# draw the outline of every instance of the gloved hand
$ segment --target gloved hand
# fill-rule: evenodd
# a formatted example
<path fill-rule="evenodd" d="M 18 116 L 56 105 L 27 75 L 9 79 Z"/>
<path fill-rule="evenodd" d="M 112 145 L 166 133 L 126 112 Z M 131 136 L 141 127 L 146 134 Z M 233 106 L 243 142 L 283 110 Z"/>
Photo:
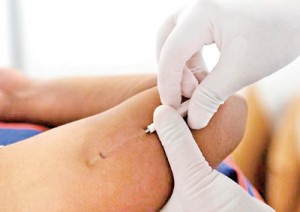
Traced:
<path fill-rule="evenodd" d="M 160 106 L 155 110 L 154 117 L 154 121 L 157 133 L 166 153 L 170 165 L 173 173 L 174 181 L 174 189 L 170 199 L 163 209 L 163 211 L 171 212 L 182 211 L 256 211 L 275 211 L 265 204 L 246 193 L 243 189 L 230 179 L 213 169 L 209 166 L 198 147 L 188 127 L 180 115 L 172 108 L 168 106 Z"/>
<path fill-rule="evenodd" d="M 181 95 L 191 98 L 188 114 L 188 123 L 191 128 L 198 129 L 205 127 L 221 104 L 232 94 L 244 87 L 261 79 L 275 72 L 290 63 L 299 56 L 300 50 L 300 1 L 294 0 L 277 0 L 273 1 L 265 0 L 197 0 L 174 14 L 164 23 L 158 35 L 157 46 L 157 55 L 159 64 L 158 87 L 162 103 L 176 108 L 180 106 Z M 198 75 L 207 70 L 201 55 L 202 46 L 216 43 L 221 55 L 217 64 L 209 75 L 198 85 Z"/>

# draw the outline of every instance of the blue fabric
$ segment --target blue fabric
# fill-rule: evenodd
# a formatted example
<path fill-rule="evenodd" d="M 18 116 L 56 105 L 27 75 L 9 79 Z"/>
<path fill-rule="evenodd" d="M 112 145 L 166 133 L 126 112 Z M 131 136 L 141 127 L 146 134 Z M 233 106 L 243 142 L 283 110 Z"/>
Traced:
<path fill-rule="evenodd" d="M 254 193 L 252 185 L 249 181 L 250 180 L 246 180 L 246 184 L 248 189 L 248 192 L 251 196 L 255 196 Z"/>
<path fill-rule="evenodd" d="M 233 181 L 237 182 L 238 180 L 237 174 L 235 170 L 236 169 L 234 169 L 226 163 L 224 162 L 222 162 L 217 168 L 217 170 L 221 173 L 222 173 L 233 180 Z"/>
<path fill-rule="evenodd" d="M 0 129 L 0 145 L 6 146 L 7 145 L 12 144 L 17 142 L 31 137 L 41 133 L 42 131 L 37 130 L 21 129 Z"/>
<path fill-rule="evenodd" d="M 233 164 L 232 165 L 233 161 L 225 159 L 217 168 L 218 171 L 228 177 L 232 180 L 238 184 L 243 188 L 252 196 L 256 198 L 261 199 L 261 197 L 260 195 L 250 182 L 240 170 Z"/>

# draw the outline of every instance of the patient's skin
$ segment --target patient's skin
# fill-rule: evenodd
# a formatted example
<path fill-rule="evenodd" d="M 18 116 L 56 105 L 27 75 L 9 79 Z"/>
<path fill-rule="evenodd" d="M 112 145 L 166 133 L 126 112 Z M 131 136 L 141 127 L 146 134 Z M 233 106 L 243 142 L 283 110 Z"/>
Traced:
<path fill-rule="evenodd" d="M 64 124 L 83 118 L 100 113 L 113 107 L 131 97 L 145 90 L 156 86 L 156 76 L 153 74 L 115 76 L 70 77 L 55 79 L 45 80 L 28 78 L 18 71 L 13 69 L 0 69 L 0 120 L 5 121 L 19 121 L 35 123 L 53 126 L 58 126 Z"/>
<path fill-rule="evenodd" d="M 22 142 L 0 149 L 0 211 L 136 211 L 155 211 L 162 207 L 172 192 L 172 175 L 162 148 L 156 134 L 146 135 L 142 129 L 152 121 L 153 110 L 160 104 L 157 90 L 155 88 L 141 93 L 133 97 L 121 104 L 103 113 L 54 129 Z M 214 168 L 238 145 L 244 131 L 246 116 L 246 106 L 244 100 L 236 96 L 230 98 L 219 110 L 207 127 L 200 131 L 194 131 L 194 136 L 205 157 Z"/>

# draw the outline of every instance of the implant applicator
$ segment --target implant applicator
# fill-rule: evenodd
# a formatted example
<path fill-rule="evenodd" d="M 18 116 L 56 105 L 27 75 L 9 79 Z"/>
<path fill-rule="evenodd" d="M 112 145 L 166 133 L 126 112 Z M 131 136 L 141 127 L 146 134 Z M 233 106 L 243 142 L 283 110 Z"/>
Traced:
<path fill-rule="evenodd" d="M 185 117 L 187 114 L 189 104 L 190 100 L 186 100 L 188 101 L 183 102 L 178 110 L 177 110 L 179 114 L 183 117 Z M 148 125 L 146 129 L 145 128 L 145 133 L 148 134 L 152 133 L 156 131 L 154 123 L 153 123 L 149 125 Z"/>

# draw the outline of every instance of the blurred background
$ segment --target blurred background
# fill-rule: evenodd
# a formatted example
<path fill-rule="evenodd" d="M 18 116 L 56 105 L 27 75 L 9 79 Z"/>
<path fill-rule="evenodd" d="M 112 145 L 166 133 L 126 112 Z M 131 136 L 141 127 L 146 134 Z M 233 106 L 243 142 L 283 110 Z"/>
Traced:
<path fill-rule="evenodd" d="M 85 75 L 90 74 L 99 75 L 156 72 L 157 68 L 155 54 L 155 43 L 157 30 L 165 18 L 190 0 L 153 0 L 149 1 L 143 0 L 112 0 L 108 1 L 100 0 L 62 0 L 58 1 L 44 0 L 0 0 L 0 66 L 10 66 L 17 67 L 30 76 L 44 77 L 53 77 L 71 75 Z M 270 112 L 278 112 L 286 100 L 300 89 L 300 59 L 285 69 L 258 83 L 267 102 Z M 219 53 L 214 44 L 204 49 L 204 56 L 209 69 L 211 70 L 218 60 Z"/>
<path fill-rule="evenodd" d="M 49 78 L 62 76 L 87 75 L 104 75 L 138 73 L 156 73 L 157 69 L 155 54 L 155 44 L 157 30 L 166 17 L 187 2 L 188 0 L 112 0 L 107 1 L 101 0 L 62 0 L 58 1 L 48 0 L 0 0 L 0 67 L 16 67 L 27 75 L 44 78 Z M 297 116 L 296 112 L 286 115 L 293 102 L 297 101 L 300 89 L 300 58 L 287 67 L 273 75 L 256 83 L 250 93 L 254 99 L 261 111 L 260 117 L 267 121 L 261 121 L 268 130 L 268 136 L 262 140 L 272 139 L 276 131 L 282 129 L 283 116 Z M 214 44 L 204 48 L 204 56 L 210 71 L 218 61 L 219 53 Z M 293 149 L 300 148 L 300 136 L 296 137 Z M 300 124 L 295 124 L 294 133 L 300 132 Z M 252 129 L 257 133 L 264 127 Z M 250 145 L 251 148 L 256 148 Z"/>
<path fill-rule="evenodd" d="M 1 34 L 5 34 L 1 43 L 5 44 L 1 59 L 1 64 L 9 64 L 17 66 L 29 74 L 43 77 L 65 75 L 98 74 L 122 74 L 130 72 L 152 72 L 156 71 L 155 50 L 156 33 L 162 21 L 171 13 L 184 4 L 185 0 L 172 1 L 168 0 L 164 1 L 114 0 L 107 1 L 99 0 L 88 0 L 84 1 L 76 0 L 63 0 L 59 1 L 43 0 L 1 0 Z"/>

